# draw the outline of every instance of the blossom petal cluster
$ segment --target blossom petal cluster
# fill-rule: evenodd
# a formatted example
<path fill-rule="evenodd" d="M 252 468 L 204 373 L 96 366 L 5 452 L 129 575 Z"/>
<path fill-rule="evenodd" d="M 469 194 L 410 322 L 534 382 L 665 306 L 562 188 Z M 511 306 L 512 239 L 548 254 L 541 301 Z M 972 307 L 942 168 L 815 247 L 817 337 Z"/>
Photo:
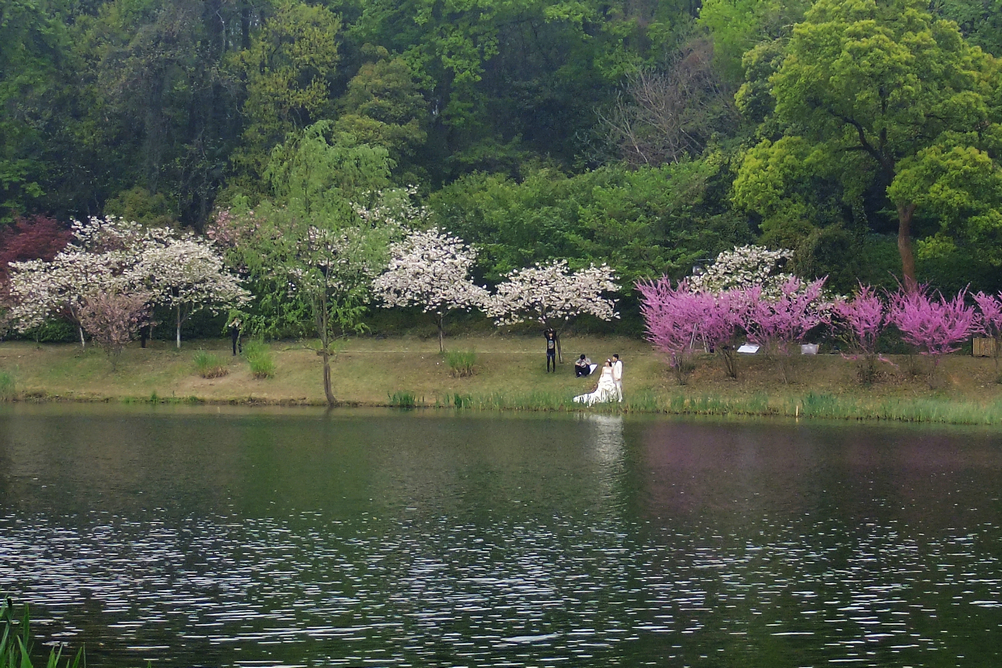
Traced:
<path fill-rule="evenodd" d="M 390 260 L 386 271 L 374 280 L 372 288 L 384 307 L 421 307 L 424 312 L 431 312 L 441 315 L 455 309 L 467 309 L 483 306 L 487 300 L 488 294 L 486 289 L 473 283 L 470 273 L 478 254 L 460 239 L 434 228 L 424 231 L 413 231 L 401 242 L 390 246 Z"/>
<path fill-rule="evenodd" d="M 860 284 L 858 293 L 851 300 L 841 299 L 836 300 L 832 308 L 833 316 L 833 325 L 838 329 L 844 330 L 850 337 L 853 345 L 863 354 L 872 355 L 876 354 L 877 339 L 888 322 L 888 313 L 882 301 L 874 288 Z"/>
<path fill-rule="evenodd" d="M 692 276 L 689 280 L 692 291 L 718 293 L 727 290 L 747 290 L 757 286 L 761 288 L 761 295 L 767 299 L 782 297 L 782 288 L 793 275 L 779 271 L 782 265 L 793 256 L 793 252 L 787 249 L 771 250 L 761 246 L 745 245 L 719 254 L 713 263 L 703 271 Z"/>
<path fill-rule="evenodd" d="M 580 315 L 587 314 L 606 321 L 619 317 L 616 307 L 617 300 L 604 296 L 618 291 L 615 272 L 605 264 L 572 271 L 565 260 L 556 260 L 509 272 L 487 303 L 487 313 L 500 325 L 516 324 L 531 319 L 545 325 L 561 320 L 566 321 Z"/>
<path fill-rule="evenodd" d="M 761 286 L 754 287 L 744 292 L 747 302 L 747 307 L 745 328 L 750 341 L 787 355 L 791 344 L 803 341 L 811 330 L 828 321 L 827 307 L 822 294 L 825 277 L 808 283 L 792 275 L 780 287 L 779 297 L 766 296 Z"/>

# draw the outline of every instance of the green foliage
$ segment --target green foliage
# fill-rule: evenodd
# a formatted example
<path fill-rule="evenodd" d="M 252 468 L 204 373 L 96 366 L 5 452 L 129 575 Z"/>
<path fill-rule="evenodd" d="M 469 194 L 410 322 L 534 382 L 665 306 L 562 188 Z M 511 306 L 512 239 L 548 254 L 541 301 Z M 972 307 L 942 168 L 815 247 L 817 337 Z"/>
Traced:
<path fill-rule="evenodd" d="M 372 60 L 363 64 L 356 75 L 349 81 L 347 90 L 338 102 L 340 115 L 334 125 L 337 130 L 353 137 L 360 143 L 385 148 L 396 165 L 401 168 L 410 165 L 415 153 L 424 143 L 427 137 L 427 104 L 421 94 L 416 80 L 408 63 L 401 57 L 391 58 L 385 48 L 368 45 L 363 50 Z"/>
<path fill-rule="evenodd" d="M 325 393 L 331 406 L 336 402 L 331 385 L 330 358 L 337 354 L 338 341 L 350 333 L 363 331 L 372 278 L 386 264 L 390 239 L 401 232 L 404 221 L 394 218 L 399 197 L 379 190 L 386 185 L 391 164 L 385 148 L 355 143 L 351 136 L 331 132 L 330 123 L 319 121 L 274 150 L 266 172 L 274 197 L 234 222 L 237 240 L 229 255 L 229 261 L 249 274 L 256 302 L 250 308 L 249 330 L 258 334 L 283 333 L 289 329 L 313 332 L 320 343 L 317 352 L 323 359 Z"/>
<path fill-rule="evenodd" d="M 252 375 L 257 379 L 265 379 L 274 377 L 275 373 L 275 362 L 268 347 L 261 339 L 250 339 L 243 347 L 243 354 L 249 364 Z"/>
<path fill-rule="evenodd" d="M 735 203 L 766 217 L 812 217 L 811 199 L 802 192 L 815 178 L 839 184 L 831 202 L 858 209 L 865 197 L 882 190 L 897 210 L 901 261 L 906 280 L 914 280 L 914 260 L 910 244 L 916 207 L 934 213 L 958 202 L 957 190 L 970 184 L 962 210 L 976 214 L 973 225 L 991 237 L 999 223 L 989 211 L 997 192 L 996 178 L 998 167 L 983 149 L 998 133 L 990 111 L 992 83 L 998 79 L 992 62 L 962 39 L 954 24 L 934 20 L 919 0 L 818 0 L 795 28 L 779 70 L 770 79 L 777 120 L 786 125 L 788 136 L 774 142 L 765 139 L 747 155 L 735 184 Z M 947 218 L 942 222 L 953 234 L 969 239 L 977 238 Z M 975 126 L 986 129 L 980 136 L 970 132 Z M 768 165 L 764 178 L 755 173 Z"/>
<path fill-rule="evenodd" d="M 252 37 L 250 46 L 236 55 L 236 66 L 246 77 L 247 97 L 243 107 L 249 121 L 243 133 L 243 145 L 236 157 L 236 162 L 256 177 L 263 171 L 272 148 L 283 141 L 289 132 L 302 129 L 328 116 L 332 108 L 330 90 L 340 56 L 337 48 L 341 26 L 340 19 L 326 7 L 288 0 L 280 4 L 276 13 L 265 21 L 261 30 Z"/>
<path fill-rule="evenodd" d="M 73 324 L 63 320 L 51 320 L 46 323 L 24 333 L 23 338 L 41 343 L 61 343 L 70 342 L 78 340 L 78 330 Z"/>
<path fill-rule="evenodd" d="M 193 361 L 196 373 L 203 378 L 209 379 L 222 377 L 228 374 L 229 370 L 222 362 L 218 356 L 203 350 L 197 350 L 193 357 Z"/>
<path fill-rule="evenodd" d="M 442 353 L 445 360 L 450 369 L 451 375 L 455 377 L 468 377 L 475 374 L 477 357 L 475 351 L 469 350 L 467 351 L 447 351 Z"/>
<path fill-rule="evenodd" d="M 978 46 L 997 57 L 1002 57 L 1002 0 L 932 0 L 931 5 L 933 13 L 957 23 L 966 39 L 973 45 Z"/>
<path fill-rule="evenodd" d="M 686 274 L 697 260 L 708 258 L 749 238 L 745 223 L 729 215 L 717 194 L 728 178 L 723 166 L 711 157 L 703 160 L 636 170 L 608 167 L 571 177 L 552 169 L 534 169 L 519 183 L 501 176 L 478 174 L 466 177 L 434 194 L 429 205 L 441 226 L 480 248 L 479 265 L 488 280 L 496 281 L 508 271 L 554 257 L 570 258 L 572 266 L 585 266 L 592 262 L 608 262 L 627 284 L 639 277 Z"/>
<path fill-rule="evenodd" d="M 61 5 L 40 0 L 5 2 L 0 14 L 0 97 L 0 107 L 4 110 L 0 117 L 0 223 L 9 223 L 20 213 L 31 210 L 51 186 L 52 172 L 56 167 L 51 145 L 47 145 L 46 124 L 43 120 L 56 88 L 61 81 L 60 70 L 67 65 L 65 55 L 68 48 L 68 26 Z"/>
<path fill-rule="evenodd" d="M 777 39 L 788 35 L 791 27 L 800 21 L 810 4 L 809 0 L 703 0 L 699 16 L 698 24 L 707 29 L 713 41 L 718 65 L 726 77 L 733 81 L 739 81 L 743 73 L 742 58 L 744 54 L 760 43 Z"/>
<path fill-rule="evenodd" d="M 153 227 L 169 226 L 176 223 L 177 216 L 163 192 L 155 194 L 140 186 L 136 186 L 130 189 L 120 192 L 117 196 L 106 203 L 104 209 L 105 215 L 113 216 Z"/>

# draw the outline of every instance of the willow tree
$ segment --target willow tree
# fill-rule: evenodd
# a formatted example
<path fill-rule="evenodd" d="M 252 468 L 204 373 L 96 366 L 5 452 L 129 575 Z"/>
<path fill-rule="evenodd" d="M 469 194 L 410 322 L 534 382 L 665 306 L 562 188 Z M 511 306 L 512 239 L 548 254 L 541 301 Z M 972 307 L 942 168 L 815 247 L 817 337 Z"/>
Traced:
<path fill-rule="evenodd" d="M 316 352 L 323 360 L 324 393 L 329 404 L 336 404 L 331 372 L 331 359 L 336 356 L 339 339 L 362 330 L 372 280 L 386 264 L 388 245 L 401 231 L 395 216 L 396 208 L 386 204 L 391 198 L 386 189 L 391 165 L 386 149 L 357 143 L 352 136 L 334 132 L 329 122 L 320 122 L 295 135 L 274 150 L 266 174 L 273 197 L 241 215 L 233 235 L 229 261 L 248 272 L 256 299 L 248 323 L 255 332 L 279 335 L 294 331 L 317 336 Z"/>
<path fill-rule="evenodd" d="M 946 206 L 943 197 L 956 197 L 964 179 L 979 183 L 979 192 L 969 194 L 976 209 L 992 209 L 989 201 L 1000 193 L 980 186 L 1000 170 L 996 158 L 1000 137 L 997 93 L 998 63 L 962 38 L 956 23 L 933 18 L 923 0 L 818 0 L 794 29 L 779 70 L 770 78 L 776 118 L 784 124 L 786 135 L 777 141 L 765 140 L 749 152 L 735 182 L 735 203 L 756 210 L 785 197 L 795 182 L 819 176 L 841 182 L 845 199 L 858 199 L 875 186 L 885 191 L 897 214 L 898 244 L 905 285 L 916 286 L 912 236 L 913 220 L 920 206 L 933 217 Z M 794 165 L 786 180 L 762 178 L 761 165 L 781 161 Z M 1002 229 L 1002 223 L 988 214 L 979 225 Z M 945 229 L 945 234 L 965 236 L 965 229 Z M 953 191 L 940 193 L 938 183 L 950 183 Z M 957 169 L 968 176 L 956 179 Z"/>

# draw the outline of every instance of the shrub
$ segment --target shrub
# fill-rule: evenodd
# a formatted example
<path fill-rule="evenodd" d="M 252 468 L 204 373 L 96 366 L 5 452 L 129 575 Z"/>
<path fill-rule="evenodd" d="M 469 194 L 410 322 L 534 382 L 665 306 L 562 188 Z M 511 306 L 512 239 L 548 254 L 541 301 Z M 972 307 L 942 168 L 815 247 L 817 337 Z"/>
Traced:
<path fill-rule="evenodd" d="M 111 361 L 114 370 L 117 366 L 117 362 L 125 346 L 148 320 L 148 301 L 151 296 L 147 293 L 140 292 L 133 294 L 109 293 L 99 293 L 87 298 L 79 313 L 81 327 L 90 334 L 95 342 L 103 348 Z"/>
<path fill-rule="evenodd" d="M 249 364 L 252 375 L 257 379 L 266 379 L 275 376 L 275 365 L 269 349 L 263 341 L 259 340 L 249 340 L 244 347 L 244 355 Z"/>
<path fill-rule="evenodd" d="M 451 375 L 455 377 L 466 377 L 474 375 L 475 371 L 476 357 L 475 351 L 470 350 L 468 351 L 448 351 L 443 353 L 445 360 L 449 367 Z"/>
<path fill-rule="evenodd" d="M 224 366 L 216 355 L 199 349 L 194 356 L 194 363 L 197 374 L 203 378 L 217 378 L 222 377 L 228 374 L 228 369 Z"/>

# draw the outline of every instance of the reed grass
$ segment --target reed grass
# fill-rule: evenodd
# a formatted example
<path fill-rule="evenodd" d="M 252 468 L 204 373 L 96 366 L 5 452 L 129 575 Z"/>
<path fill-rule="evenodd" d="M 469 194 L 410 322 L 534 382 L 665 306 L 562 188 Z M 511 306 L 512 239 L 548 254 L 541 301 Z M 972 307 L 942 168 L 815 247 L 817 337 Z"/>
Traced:
<path fill-rule="evenodd" d="M 276 368 L 273 357 L 267 345 L 262 340 L 250 340 L 244 347 L 243 353 L 248 362 L 252 374 L 255 378 L 260 380 L 274 377 Z"/>
<path fill-rule="evenodd" d="M 223 364 L 218 356 L 201 349 L 194 354 L 193 360 L 196 372 L 200 376 L 207 379 L 225 377 L 228 373 L 228 369 Z"/>
<path fill-rule="evenodd" d="M 0 668 L 35 668 L 32 659 L 33 641 L 30 625 L 30 618 L 28 606 L 24 606 L 24 613 L 19 619 L 15 616 L 13 602 L 10 597 L 4 597 L 0 603 Z M 51 649 L 46 661 L 46 668 L 58 668 L 63 657 L 64 648 L 61 646 Z M 67 657 L 64 664 L 65 668 L 83 668 L 86 664 L 84 651 L 82 647 L 73 657 Z"/>
<path fill-rule="evenodd" d="M 0 401 L 10 401 L 16 399 L 16 384 L 14 376 L 11 372 L 5 371 L 0 371 Z"/>
<path fill-rule="evenodd" d="M 471 350 L 463 351 L 447 351 L 442 354 L 450 370 L 452 377 L 468 377 L 474 375 L 476 368 L 477 355 L 475 351 Z"/>
<path fill-rule="evenodd" d="M 398 391 L 391 394 L 388 398 L 390 406 L 398 408 L 416 408 L 419 404 L 417 397 L 413 392 L 405 391 Z M 423 397 L 420 403 L 424 404 Z"/>

